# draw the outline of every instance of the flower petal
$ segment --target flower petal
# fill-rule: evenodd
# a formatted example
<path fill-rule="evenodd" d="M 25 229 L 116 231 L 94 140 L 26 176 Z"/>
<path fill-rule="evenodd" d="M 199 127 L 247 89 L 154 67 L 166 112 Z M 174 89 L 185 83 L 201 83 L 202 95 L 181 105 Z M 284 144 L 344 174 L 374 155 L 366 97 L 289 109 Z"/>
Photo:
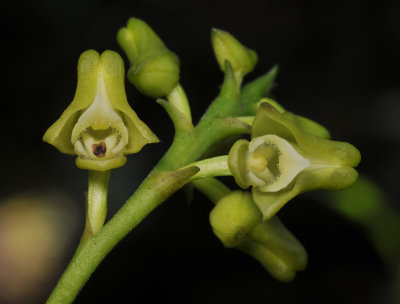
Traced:
<path fill-rule="evenodd" d="M 125 123 L 129 133 L 128 143 L 126 147 L 126 153 L 135 153 L 141 150 L 143 146 L 149 143 L 154 143 L 159 142 L 157 137 L 149 128 L 145 123 L 140 120 L 134 110 L 130 106 L 127 100 L 125 91 L 124 80 L 124 67 L 122 59 L 116 52 L 110 51 L 104 51 L 101 56 L 101 63 L 104 73 L 103 78 L 104 76 L 105 87 L 111 103 L 114 108 L 119 111 Z"/>
<path fill-rule="evenodd" d="M 311 135 L 303 130 L 293 122 L 293 114 L 289 112 L 279 113 L 274 107 L 267 103 L 262 103 L 258 112 L 253 122 L 252 131 L 252 138 L 268 134 L 274 134 L 291 142 L 296 144 L 301 150 L 302 155 L 313 162 L 318 162 L 322 164 L 330 164 L 354 167 L 357 166 L 361 159 L 360 152 L 352 145 L 344 142 L 334 141 L 321 138 Z"/>
<path fill-rule="evenodd" d="M 358 179 L 358 174 L 356 170 L 350 167 L 337 166 L 337 167 L 329 166 L 303 170 L 298 175 L 291 184 L 277 192 L 264 192 L 258 187 L 252 187 L 252 193 L 254 201 L 261 211 L 264 217 L 264 220 L 268 220 L 273 216 L 290 200 L 299 194 L 304 192 L 318 189 L 333 190 L 340 190 L 350 186 Z"/>
<path fill-rule="evenodd" d="M 237 140 L 230 150 L 228 158 L 228 165 L 231 172 L 234 177 L 237 184 L 244 189 L 248 188 L 251 185 L 248 179 L 247 158 L 249 142 L 245 139 Z"/>
<path fill-rule="evenodd" d="M 293 183 L 277 192 L 264 192 L 260 190 L 260 189 L 256 187 L 252 187 L 252 193 L 255 204 L 258 206 L 263 215 L 264 220 L 269 220 L 273 216 L 290 200 L 300 193 L 301 193 L 301 189 L 295 181 Z"/>
<path fill-rule="evenodd" d="M 112 158 L 104 160 L 104 159 L 97 160 L 87 159 L 79 157 L 76 158 L 76 164 L 78 168 L 100 171 L 104 171 L 116 168 L 123 166 L 126 162 L 127 158 L 123 155 L 119 156 L 121 157 L 116 158 Z"/>
<path fill-rule="evenodd" d="M 43 137 L 43 140 L 54 146 L 63 153 L 74 155 L 74 147 L 71 141 L 71 137 L 72 131 L 79 116 L 79 111 L 80 111 L 88 107 L 93 101 L 96 94 L 98 69 L 100 65 L 100 56 L 95 50 L 88 50 L 81 54 L 78 63 L 78 80 L 76 93 L 72 102 L 63 113 L 59 119 L 48 129 Z"/>

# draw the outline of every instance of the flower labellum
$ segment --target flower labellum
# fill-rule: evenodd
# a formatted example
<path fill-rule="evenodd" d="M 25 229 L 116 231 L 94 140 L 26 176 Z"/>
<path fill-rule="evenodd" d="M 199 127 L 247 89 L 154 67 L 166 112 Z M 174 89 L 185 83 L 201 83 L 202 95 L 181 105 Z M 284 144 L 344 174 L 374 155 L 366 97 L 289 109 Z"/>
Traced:
<path fill-rule="evenodd" d="M 360 158 L 360 153 L 355 147 L 347 143 L 334 141 L 318 137 L 308 132 L 302 123 L 295 124 L 300 121 L 290 112 L 281 113 L 267 102 L 261 104 L 260 108 L 253 122 L 252 129 L 252 138 L 250 142 L 243 139 L 236 142 L 230 150 L 228 161 L 229 168 L 238 185 L 244 189 L 252 186 L 253 199 L 263 213 L 265 219 L 269 219 L 288 201 L 298 194 L 307 191 L 318 189 L 340 190 L 348 187 L 356 181 L 358 174 L 353 168 L 358 165 Z"/>
<path fill-rule="evenodd" d="M 146 144 L 158 142 L 158 138 L 153 133 L 138 117 L 127 101 L 124 84 L 124 67 L 122 59 L 116 52 L 106 51 L 99 55 L 95 50 L 87 50 L 80 56 L 78 64 L 78 81 L 76 93 L 72 102 L 57 121 L 48 129 L 44 136 L 43 140 L 51 144 L 63 153 L 77 155 L 76 163 L 79 168 L 103 171 L 122 166 L 126 161 L 125 154 L 136 153 Z"/>

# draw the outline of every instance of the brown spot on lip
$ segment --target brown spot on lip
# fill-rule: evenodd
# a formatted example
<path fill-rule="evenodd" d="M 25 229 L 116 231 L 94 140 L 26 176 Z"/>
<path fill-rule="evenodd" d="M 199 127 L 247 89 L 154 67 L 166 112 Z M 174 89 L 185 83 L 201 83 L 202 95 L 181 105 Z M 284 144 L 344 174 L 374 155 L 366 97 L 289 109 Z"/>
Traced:
<path fill-rule="evenodd" d="M 106 143 L 104 142 L 102 142 L 98 144 L 92 144 L 92 146 L 91 146 L 93 154 L 94 154 L 99 158 L 103 158 L 105 156 L 106 152 Z"/>

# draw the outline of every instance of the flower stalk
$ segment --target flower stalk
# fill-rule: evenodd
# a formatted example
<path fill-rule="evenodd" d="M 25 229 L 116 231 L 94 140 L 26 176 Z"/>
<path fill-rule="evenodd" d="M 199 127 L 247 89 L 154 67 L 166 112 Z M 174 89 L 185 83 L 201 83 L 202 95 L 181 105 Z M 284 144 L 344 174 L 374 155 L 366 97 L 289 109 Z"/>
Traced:
<path fill-rule="evenodd" d="M 103 226 L 106 218 L 107 212 L 107 200 L 108 188 L 110 176 L 110 170 L 105 171 L 101 171 L 89 170 L 89 185 L 87 194 L 86 213 L 86 222 L 85 227 L 81 241 L 82 242 L 86 241 L 87 239 L 92 238 L 98 233 Z"/>
<path fill-rule="evenodd" d="M 199 168 L 199 172 L 195 174 L 195 175 L 191 177 L 191 181 L 196 179 L 200 179 L 219 176 L 230 176 L 231 174 L 228 164 L 227 159 L 228 161 L 228 155 L 221 156 L 207 159 L 206 159 L 192 163 L 187 166 L 195 166 Z"/>

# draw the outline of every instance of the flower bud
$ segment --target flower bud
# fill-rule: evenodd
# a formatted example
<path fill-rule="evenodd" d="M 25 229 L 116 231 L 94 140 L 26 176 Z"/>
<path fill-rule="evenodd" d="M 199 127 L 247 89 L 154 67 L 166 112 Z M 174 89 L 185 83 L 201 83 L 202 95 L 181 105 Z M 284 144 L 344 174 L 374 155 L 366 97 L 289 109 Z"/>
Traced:
<path fill-rule="evenodd" d="M 221 240 L 225 247 L 238 249 L 252 256 L 258 260 L 268 272 L 277 279 L 283 281 L 290 281 L 295 277 L 296 271 L 303 270 L 307 263 L 307 254 L 304 248 L 301 244 L 283 225 L 276 216 L 268 221 L 263 221 L 262 215 L 254 203 L 250 194 L 242 191 L 235 191 L 220 200 L 210 214 L 210 222 L 216 236 Z"/>
<path fill-rule="evenodd" d="M 145 22 L 139 19 L 134 18 L 130 18 L 125 28 L 121 28 L 118 33 L 117 38 L 120 45 L 126 53 L 130 62 L 131 66 L 128 72 L 128 80 L 142 93 L 147 96 L 154 98 L 162 97 L 167 95 L 178 85 L 180 68 L 179 58 L 165 46 L 163 42 Z"/>
<path fill-rule="evenodd" d="M 228 32 L 216 29 L 212 29 L 211 35 L 211 39 L 215 55 L 221 70 L 225 72 L 225 61 L 228 60 L 231 64 L 235 75 L 240 75 L 240 78 L 243 77 L 254 69 L 258 59 L 256 52 L 248 48 L 243 45 L 235 38 L 230 34 Z"/>
<path fill-rule="evenodd" d="M 63 153 L 77 155 L 76 163 L 79 168 L 103 171 L 122 166 L 126 161 L 125 154 L 136 153 L 146 144 L 158 142 L 158 138 L 151 131 L 138 117 L 128 103 L 125 92 L 124 83 L 124 67 L 121 57 L 113 51 L 104 51 L 101 56 L 94 50 L 88 50 L 80 56 L 78 66 L 78 81 L 76 93 L 74 99 L 58 120 L 48 129 L 44 136 L 43 140 L 51 144 Z"/>
<path fill-rule="evenodd" d="M 305 131 L 301 121 L 297 124 L 297 117 L 289 112 L 281 113 L 268 103 L 262 103 L 260 109 L 253 122 L 252 129 L 252 140 L 249 142 L 243 139 L 236 142 L 231 149 L 228 158 L 228 165 L 238 185 L 245 189 L 252 185 L 253 199 L 263 213 L 265 219 L 269 219 L 288 201 L 299 193 L 316 189 L 340 190 L 348 187 L 354 183 L 359 175 L 353 168 L 360 162 L 360 153 L 355 147 L 347 143 L 328 140 L 313 135 Z"/>

